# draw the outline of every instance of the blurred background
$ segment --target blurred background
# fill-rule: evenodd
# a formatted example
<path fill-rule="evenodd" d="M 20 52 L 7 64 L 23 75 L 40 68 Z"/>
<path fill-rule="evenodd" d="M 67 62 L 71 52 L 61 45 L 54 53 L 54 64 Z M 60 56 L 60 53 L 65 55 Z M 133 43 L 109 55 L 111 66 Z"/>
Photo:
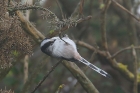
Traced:
<path fill-rule="evenodd" d="M 26 55 L 20 59 L 18 63 L 12 68 L 6 76 L 0 83 L 0 89 L 5 89 L 14 91 L 14 93 L 22 93 L 24 91 L 30 93 L 38 83 L 51 68 L 55 64 L 59 61 L 58 60 L 50 57 L 42 53 L 38 44 L 33 43 L 33 50 L 32 55 Z M 139 22 L 123 10 L 117 6 L 113 3 L 111 3 L 107 11 L 106 18 L 106 30 L 109 53 L 113 54 L 120 50 L 129 46 L 134 45 L 139 46 L 140 30 Z M 133 82 L 127 80 L 117 71 L 111 67 L 105 62 L 100 60 L 100 58 L 92 51 L 88 49 L 81 46 L 77 45 L 79 53 L 86 59 L 95 65 L 103 69 L 112 75 L 113 79 L 109 79 L 102 76 L 91 69 L 80 63 L 77 64 L 96 87 L 100 93 L 132 93 Z M 97 47 L 101 50 L 103 50 L 102 46 L 101 25 L 101 20 L 100 18 L 102 5 L 102 0 L 85 0 L 83 8 L 83 15 L 80 15 L 84 17 L 91 15 L 93 17 L 89 20 L 87 20 L 80 23 L 75 27 L 70 28 L 62 34 L 68 34 L 69 37 L 74 40 L 80 40 L 95 47 Z M 65 84 L 61 91 L 61 93 L 86 93 L 86 92 L 73 76 L 67 68 L 61 64 L 55 68 L 55 69 L 43 83 L 40 87 L 35 93 L 56 93 L 61 84 Z M 32 22 L 37 29 L 46 36 L 52 29 L 49 24 L 48 21 L 41 16 L 42 12 L 38 10 L 32 10 L 30 11 L 23 11 L 25 15 L 30 22 Z M 17 2 L 39 5 L 52 11 L 61 21 L 62 17 L 61 10 L 56 1 L 57 0 L 41 0 L 43 1 L 35 0 L 24 0 L 22 1 L 18 0 L 14 0 Z M 138 18 L 140 17 L 140 0 L 115 0 L 127 9 Z M 121 63 L 127 66 L 127 67 L 133 74 L 133 66 L 134 58 L 131 50 L 127 50 L 120 54 L 115 57 L 117 62 Z M 80 0 L 58 0 L 63 12 L 65 18 L 69 18 L 77 6 Z M 139 50 L 137 49 L 138 67 L 139 65 Z M 138 75 L 140 72 L 140 68 L 138 68 Z"/>

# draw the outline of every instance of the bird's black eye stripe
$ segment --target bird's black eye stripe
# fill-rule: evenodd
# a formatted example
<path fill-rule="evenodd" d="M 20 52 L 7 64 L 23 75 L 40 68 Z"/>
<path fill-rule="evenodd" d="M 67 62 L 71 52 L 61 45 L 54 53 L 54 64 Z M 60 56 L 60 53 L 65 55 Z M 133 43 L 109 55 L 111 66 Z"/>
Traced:
<path fill-rule="evenodd" d="M 41 47 L 42 52 L 46 52 L 46 49 L 50 46 L 55 42 L 55 40 L 53 41 L 48 42 Z"/>

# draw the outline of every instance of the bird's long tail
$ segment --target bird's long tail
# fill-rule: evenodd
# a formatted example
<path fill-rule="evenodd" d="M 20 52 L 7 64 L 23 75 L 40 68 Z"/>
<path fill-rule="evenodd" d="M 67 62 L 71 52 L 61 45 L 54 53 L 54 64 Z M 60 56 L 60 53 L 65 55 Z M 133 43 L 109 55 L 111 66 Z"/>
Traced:
<path fill-rule="evenodd" d="M 111 78 L 111 77 L 108 73 L 101 69 L 92 64 L 83 58 L 81 59 L 83 60 L 78 60 L 81 62 L 86 65 L 100 74 L 106 77 Z"/>

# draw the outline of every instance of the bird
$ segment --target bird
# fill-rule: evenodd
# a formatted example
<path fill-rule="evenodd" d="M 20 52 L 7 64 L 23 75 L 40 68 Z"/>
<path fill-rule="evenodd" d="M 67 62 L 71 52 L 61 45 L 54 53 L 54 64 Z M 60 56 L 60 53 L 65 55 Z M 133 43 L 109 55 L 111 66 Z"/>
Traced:
<path fill-rule="evenodd" d="M 41 51 L 46 54 L 53 57 L 62 59 L 73 62 L 80 62 L 86 65 L 100 74 L 105 77 L 106 77 L 110 78 L 111 76 L 105 71 L 101 69 L 89 62 L 80 55 L 77 50 L 77 47 L 74 41 L 69 38 L 68 35 L 66 35 L 62 37 L 57 36 L 50 38 L 46 38 L 43 40 L 42 41 L 40 45 Z"/>

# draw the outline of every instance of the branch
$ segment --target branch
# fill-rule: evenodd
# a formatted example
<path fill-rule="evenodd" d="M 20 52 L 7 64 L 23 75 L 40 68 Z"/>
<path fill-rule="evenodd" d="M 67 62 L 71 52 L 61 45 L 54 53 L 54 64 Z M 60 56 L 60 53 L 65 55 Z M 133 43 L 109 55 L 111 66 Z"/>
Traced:
<path fill-rule="evenodd" d="M 84 0 L 80 0 L 80 1 L 77 6 L 74 12 L 71 14 L 71 18 L 75 18 L 80 16 L 81 14 L 82 16 L 83 10 Z"/>
<path fill-rule="evenodd" d="M 102 39 L 102 45 L 103 47 L 107 52 L 108 48 L 107 42 L 106 29 L 106 13 L 108 8 L 110 4 L 110 0 L 108 0 L 105 2 L 105 6 L 103 7 L 100 15 L 101 17 L 100 16 L 101 21 L 101 25 Z"/>
<path fill-rule="evenodd" d="M 86 91 L 88 93 L 99 93 L 97 89 L 95 87 L 91 82 L 81 70 L 75 63 L 71 62 L 64 61 L 63 64 L 66 68 L 67 67 L 68 70 L 72 73 L 75 78 L 77 78 L 78 81 L 81 85 Z"/>
<path fill-rule="evenodd" d="M 24 85 L 28 79 L 28 67 L 29 63 L 28 65 L 29 57 L 28 55 L 25 55 L 24 62 L 23 60 L 24 64 L 23 62 L 24 66 Z"/>
<path fill-rule="evenodd" d="M 55 0 L 59 8 L 63 19 L 64 19 L 64 14 L 60 5 L 58 0 Z"/>
<path fill-rule="evenodd" d="M 42 35 L 31 23 L 27 20 L 26 19 L 20 11 L 16 11 L 17 16 L 18 16 L 20 21 L 22 25 L 22 27 L 24 30 L 26 32 L 31 35 L 34 40 L 39 43 L 39 42 L 45 38 L 46 37 Z"/>
<path fill-rule="evenodd" d="M 47 9 L 39 6 L 29 5 L 31 6 L 27 5 L 20 5 L 22 6 L 9 7 L 7 10 L 12 14 L 19 10 L 27 10 L 31 9 L 34 10 L 32 9 L 37 10 L 41 10 L 49 13 L 48 16 L 50 16 L 54 18 L 56 21 L 58 19 L 56 15 L 54 13 Z"/>
<path fill-rule="evenodd" d="M 55 68 L 59 65 L 62 60 L 61 60 L 55 64 L 51 69 L 43 78 L 34 89 L 31 93 L 35 93 L 35 91 L 39 88 L 46 78 L 50 75 L 52 71 L 54 71 Z"/>
<path fill-rule="evenodd" d="M 115 4 L 120 8 L 126 12 L 139 22 L 140 20 L 139 18 L 138 18 L 134 15 L 128 10 L 124 7 L 118 3 L 114 0 L 111 1 Z"/>
<path fill-rule="evenodd" d="M 133 61 L 134 67 L 134 78 L 133 89 L 133 93 L 138 93 L 138 91 L 137 86 L 138 88 L 137 79 L 137 56 L 136 51 L 133 45 L 132 47 L 132 53 L 134 57 L 134 63 Z"/>
<path fill-rule="evenodd" d="M 129 50 L 133 48 L 136 49 L 140 49 L 140 46 L 133 46 L 135 47 L 130 46 L 125 48 L 124 48 L 113 54 L 110 58 L 114 59 L 112 58 L 114 58 L 121 53 L 127 50 Z"/>

